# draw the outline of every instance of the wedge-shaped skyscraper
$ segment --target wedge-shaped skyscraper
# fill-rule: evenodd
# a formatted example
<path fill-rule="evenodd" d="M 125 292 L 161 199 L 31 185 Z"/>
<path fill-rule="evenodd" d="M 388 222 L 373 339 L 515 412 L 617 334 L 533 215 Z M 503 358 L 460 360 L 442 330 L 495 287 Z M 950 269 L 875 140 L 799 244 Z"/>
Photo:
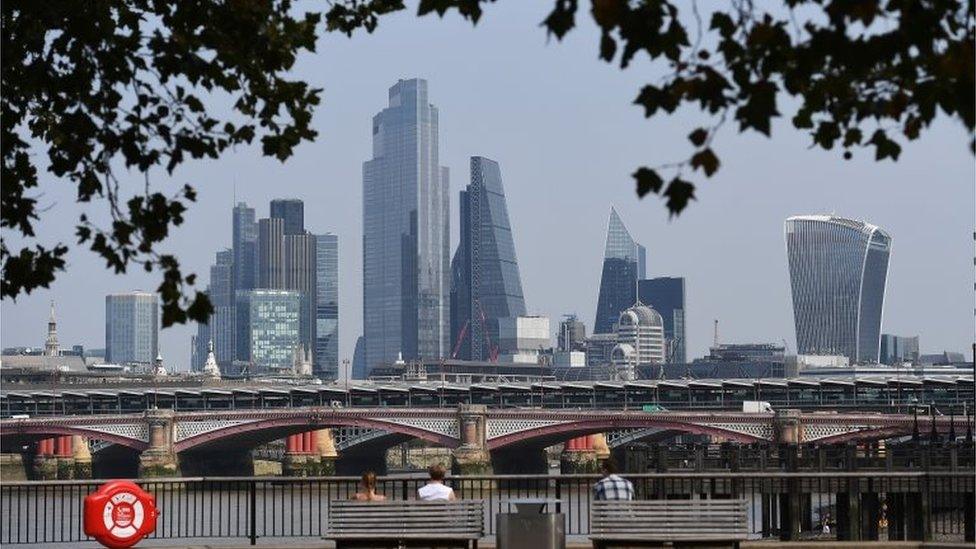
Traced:
<path fill-rule="evenodd" d="M 598 303 L 593 330 L 593 334 L 605 334 L 613 332 L 613 327 L 622 312 L 635 304 L 637 300 L 637 281 L 645 277 L 646 250 L 633 239 L 614 208 L 611 208 L 608 227 Z"/>
<path fill-rule="evenodd" d="M 472 157 L 470 163 L 471 180 L 466 189 L 460 192 L 460 243 L 452 261 L 451 314 L 452 349 L 458 349 L 457 358 L 471 360 L 490 360 L 492 353 L 489 344 L 497 345 L 499 340 L 498 319 L 525 316 L 526 312 L 512 232 L 498 163 L 484 157 Z"/>
<path fill-rule="evenodd" d="M 443 357 L 449 350 L 449 209 L 447 169 L 440 166 L 438 152 L 438 109 L 429 103 L 427 81 L 420 79 L 398 81 L 389 91 L 389 106 L 372 118 L 373 158 L 365 162 L 363 168 L 363 232 L 364 356 L 366 369 L 395 361 L 400 353 L 406 359 Z"/>
<path fill-rule="evenodd" d="M 878 362 L 882 314 L 892 237 L 879 227 L 860 221 L 825 215 L 794 216 L 785 221 L 785 236 L 792 292 L 798 354 L 847 356 L 851 362 Z"/>

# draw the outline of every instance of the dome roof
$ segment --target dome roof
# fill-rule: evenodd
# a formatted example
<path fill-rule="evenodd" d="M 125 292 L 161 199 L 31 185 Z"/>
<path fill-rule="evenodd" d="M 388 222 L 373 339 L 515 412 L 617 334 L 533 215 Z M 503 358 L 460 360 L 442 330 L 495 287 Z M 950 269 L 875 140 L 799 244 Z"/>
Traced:
<path fill-rule="evenodd" d="M 621 324 L 633 324 L 634 320 L 639 326 L 658 326 L 663 327 L 663 319 L 659 313 L 649 306 L 642 304 L 638 304 L 627 309 L 621 313 Z M 624 323 L 625 316 L 630 317 L 630 322 Z"/>

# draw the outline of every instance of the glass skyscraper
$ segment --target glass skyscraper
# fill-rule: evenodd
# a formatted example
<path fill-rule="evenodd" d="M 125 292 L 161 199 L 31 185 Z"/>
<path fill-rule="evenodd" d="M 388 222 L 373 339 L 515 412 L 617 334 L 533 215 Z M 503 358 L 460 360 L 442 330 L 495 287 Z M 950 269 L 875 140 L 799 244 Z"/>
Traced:
<path fill-rule="evenodd" d="M 139 292 L 106 295 L 105 334 L 106 362 L 120 364 L 136 363 L 141 364 L 152 364 L 158 353 L 158 325 L 159 321 L 158 298 L 155 293 Z"/>
<path fill-rule="evenodd" d="M 438 152 L 438 110 L 429 103 L 427 82 L 421 79 L 401 80 L 389 89 L 389 104 L 372 121 L 373 157 L 363 165 L 363 274 L 364 358 L 367 370 L 378 364 L 393 362 L 401 352 L 405 359 L 443 357 L 449 350 L 449 202 L 447 169 L 440 166 Z"/>
<path fill-rule="evenodd" d="M 785 223 L 785 236 L 792 292 L 798 354 L 847 356 L 851 362 L 878 363 L 883 304 L 892 238 L 879 227 L 860 221 L 825 215 L 791 216 Z"/>
<path fill-rule="evenodd" d="M 339 321 L 338 290 L 338 237 L 334 233 L 315 235 L 316 243 L 316 268 L 315 353 L 314 374 L 321 379 L 333 380 L 337 378 L 338 372 Z"/>
<path fill-rule="evenodd" d="M 484 329 L 488 329 L 490 340 L 497 345 L 499 341 L 498 319 L 525 316 L 526 312 L 512 232 L 498 163 L 484 157 L 472 157 L 470 161 L 470 184 L 460 194 L 460 243 L 452 261 L 451 324 L 452 349 L 458 345 L 458 338 L 462 336 L 457 358 L 469 360 L 487 360 L 490 354 Z"/>
<path fill-rule="evenodd" d="M 240 202 L 233 208 L 233 232 L 232 237 L 233 259 L 233 276 L 232 285 L 233 291 L 253 289 L 256 285 L 257 277 L 257 257 L 256 252 L 258 232 L 254 209 L 249 207 L 244 202 Z"/>
<path fill-rule="evenodd" d="M 605 334 L 613 332 L 613 327 L 622 312 L 636 303 L 637 281 L 645 277 L 646 250 L 633 239 L 614 208 L 611 208 L 609 220 L 599 295 L 593 330 L 593 334 Z"/>
<path fill-rule="evenodd" d="M 285 235 L 299 235 L 304 234 L 304 204 L 302 200 L 298 199 L 273 199 L 270 204 L 270 218 L 283 219 L 283 229 Z"/>
<path fill-rule="evenodd" d="M 663 320 L 664 337 L 667 345 L 666 363 L 687 363 L 685 331 L 686 320 L 685 315 L 685 279 L 681 277 L 658 277 L 638 281 L 638 291 L 641 302 L 650 306 L 660 314 Z"/>
<path fill-rule="evenodd" d="M 237 338 L 239 354 L 247 357 L 254 369 L 250 373 L 284 371 L 290 371 L 293 367 L 295 351 L 302 343 L 300 335 L 301 297 L 299 292 L 283 290 L 258 289 L 238 292 L 237 323 Z"/>

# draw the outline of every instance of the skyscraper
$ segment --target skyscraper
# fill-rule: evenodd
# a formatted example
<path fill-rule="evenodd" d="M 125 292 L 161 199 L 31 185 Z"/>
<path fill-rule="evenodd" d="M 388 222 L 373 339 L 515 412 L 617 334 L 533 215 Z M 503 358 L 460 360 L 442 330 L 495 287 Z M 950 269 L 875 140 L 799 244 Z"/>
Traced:
<path fill-rule="evenodd" d="M 338 237 L 334 233 L 315 235 L 316 243 L 316 299 L 315 322 L 315 352 L 314 375 L 322 379 L 336 379 L 338 374 L 339 317 L 338 294 Z"/>
<path fill-rule="evenodd" d="M 283 223 L 284 235 L 300 235 L 305 233 L 304 222 L 304 204 L 302 200 L 298 199 L 273 199 L 270 204 L 270 218 L 282 219 Z"/>
<path fill-rule="evenodd" d="M 373 155 L 363 166 L 363 231 L 364 357 L 367 370 L 380 363 L 393 362 L 401 351 L 404 358 L 438 358 L 449 352 L 449 206 L 447 169 L 439 165 L 438 146 L 438 110 L 428 102 L 427 82 L 421 79 L 399 80 L 389 91 L 389 106 L 373 117 L 372 123 Z"/>
<path fill-rule="evenodd" d="M 258 226 L 257 252 L 258 276 L 256 287 L 268 289 L 283 289 L 285 284 L 284 229 L 284 220 L 280 218 L 259 219 Z"/>
<path fill-rule="evenodd" d="M 249 207 L 244 202 L 240 202 L 233 208 L 233 232 L 232 236 L 233 262 L 232 296 L 239 290 L 247 290 L 255 287 L 257 280 L 257 245 L 258 231 L 254 209 Z"/>
<path fill-rule="evenodd" d="M 637 300 L 637 281 L 645 276 L 646 250 L 633 239 L 614 208 L 611 208 L 609 220 L 599 295 L 593 330 L 593 334 L 604 334 L 613 332 L 613 326 L 618 320 L 621 312 L 634 305 Z"/>
<path fill-rule="evenodd" d="M 860 221 L 825 215 L 791 216 L 785 223 L 785 236 L 792 292 L 798 354 L 847 356 L 851 362 L 877 363 L 879 356 L 880 334 L 886 281 L 892 238 L 879 227 Z"/>
<path fill-rule="evenodd" d="M 667 363 L 687 363 L 685 331 L 685 279 L 681 277 L 659 277 L 650 279 L 638 281 L 638 293 L 641 302 L 650 306 L 660 314 L 663 320 L 664 337 L 667 345 Z"/>
<path fill-rule="evenodd" d="M 152 364 L 158 353 L 158 299 L 156 293 L 136 292 L 106 295 L 105 331 L 106 361 L 110 363 L 124 364 L 129 363 Z"/>
<path fill-rule="evenodd" d="M 460 243 L 452 261 L 451 312 L 451 347 L 459 350 L 457 358 L 469 360 L 486 360 L 492 355 L 487 342 L 499 343 L 499 319 L 524 316 L 526 312 L 519 271 L 499 166 L 496 162 L 482 157 L 472 157 L 470 162 L 471 182 L 460 194 Z"/>
<path fill-rule="evenodd" d="M 213 341 L 215 357 L 222 371 L 229 374 L 231 364 L 235 358 L 235 336 L 236 304 L 232 288 L 234 272 L 234 250 L 226 249 L 216 253 L 215 262 L 210 269 L 210 283 L 206 291 L 214 310 L 207 323 L 201 323 L 198 327 L 196 342 L 196 361 L 191 365 L 194 370 L 198 370 L 206 359 L 209 349 L 209 344 Z"/>

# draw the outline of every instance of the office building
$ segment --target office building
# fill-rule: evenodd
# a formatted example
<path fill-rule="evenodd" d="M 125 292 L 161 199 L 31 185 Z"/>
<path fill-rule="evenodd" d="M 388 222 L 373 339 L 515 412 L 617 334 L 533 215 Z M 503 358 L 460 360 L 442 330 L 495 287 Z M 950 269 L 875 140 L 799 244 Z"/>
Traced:
<path fill-rule="evenodd" d="M 366 366 L 364 353 L 365 342 L 363 336 L 359 336 L 356 341 L 353 356 L 349 374 L 348 374 L 351 379 L 363 380 L 368 378 L 369 370 Z"/>
<path fill-rule="evenodd" d="M 303 343 L 300 336 L 301 312 L 301 294 L 295 291 L 266 289 L 257 289 L 238 292 L 237 331 L 238 355 L 247 357 L 251 373 L 286 373 L 292 371 L 296 349 L 303 349 Z"/>
<path fill-rule="evenodd" d="M 709 355 L 703 360 L 722 362 L 783 362 L 785 358 L 785 347 L 780 345 L 765 343 L 749 343 L 727 344 L 714 344 L 710 349 Z"/>
<path fill-rule="evenodd" d="M 646 253 L 644 248 L 633 239 L 614 208 L 611 208 L 609 219 L 597 309 L 593 329 L 594 334 L 613 333 L 613 326 L 622 312 L 637 301 L 637 281 L 644 278 L 645 274 Z"/>
<path fill-rule="evenodd" d="M 254 209 L 249 207 L 244 202 L 240 202 L 233 208 L 233 229 L 232 236 L 233 262 L 232 295 L 236 295 L 236 290 L 248 290 L 256 287 L 258 270 L 257 259 L 257 248 L 258 230 Z"/>
<path fill-rule="evenodd" d="M 256 288 L 275 289 L 282 289 L 285 285 L 285 276 L 284 221 L 280 218 L 265 218 L 258 221 L 257 259 L 258 269 L 258 278 Z"/>
<path fill-rule="evenodd" d="M 206 291 L 214 310 L 207 323 L 198 323 L 191 368 L 196 372 L 201 369 L 209 353 L 209 347 L 212 341 L 215 359 L 223 373 L 231 373 L 230 367 L 235 359 L 236 344 L 235 340 L 236 302 L 232 288 L 235 274 L 234 261 L 234 250 L 226 249 L 216 253 L 215 262 L 210 269 L 210 283 Z"/>
<path fill-rule="evenodd" d="M 913 336 L 907 337 L 888 334 L 882 334 L 880 346 L 880 363 L 888 365 L 898 365 L 904 363 L 917 363 L 919 359 L 919 336 Z"/>
<path fill-rule="evenodd" d="M 591 334 L 586 341 L 586 362 L 587 366 L 596 367 L 605 366 L 611 363 L 612 357 L 612 351 L 617 343 L 617 337 L 616 333 L 610 333 L 608 334 Z"/>
<path fill-rule="evenodd" d="M 389 105 L 374 117 L 372 122 L 373 158 L 365 162 L 363 168 L 363 275 L 364 357 L 367 370 L 378 364 L 393 362 L 401 352 L 406 360 L 444 357 L 450 350 L 449 277 L 449 202 L 447 169 L 440 166 L 438 152 L 438 110 L 429 102 L 427 81 L 421 79 L 399 80 L 389 91 Z"/>
<path fill-rule="evenodd" d="M 105 323 L 106 362 L 118 364 L 152 364 L 158 354 L 158 335 L 159 321 L 158 298 L 156 293 L 134 292 L 107 295 L 105 301 L 106 306 Z"/>
<path fill-rule="evenodd" d="M 304 204 L 302 200 L 298 199 L 273 199 L 270 204 L 270 213 L 269 217 L 273 219 L 281 219 L 283 223 L 283 231 L 285 235 L 301 235 L 305 233 L 304 220 Z"/>
<path fill-rule="evenodd" d="M 279 289 L 297 291 L 300 295 L 301 310 L 300 335 L 302 344 L 312 355 L 313 365 L 318 361 L 315 355 L 316 344 L 317 312 L 317 236 L 307 233 L 302 234 L 285 234 L 283 239 L 284 255 L 284 283 Z"/>
<path fill-rule="evenodd" d="M 666 363 L 687 363 L 686 344 L 685 281 L 684 277 L 658 277 L 638 281 L 638 292 L 640 301 L 650 306 L 661 315 L 664 325 L 664 334 L 666 345 Z"/>
<path fill-rule="evenodd" d="M 320 379 L 335 380 L 338 376 L 339 320 L 338 237 L 334 233 L 315 235 L 316 247 L 316 289 L 314 375 Z"/>
<path fill-rule="evenodd" d="M 540 352 L 549 349 L 551 346 L 549 317 L 540 316 L 518 316 L 501 318 L 497 319 L 499 332 L 497 343 L 498 353 L 497 358 L 499 362 L 537 364 Z"/>
<path fill-rule="evenodd" d="M 563 321 L 560 322 L 557 347 L 559 351 L 585 351 L 586 345 L 586 331 L 585 324 L 574 315 L 566 315 Z"/>
<path fill-rule="evenodd" d="M 793 302 L 798 355 L 838 355 L 848 357 L 850 363 L 878 363 L 882 315 L 892 237 L 879 227 L 860 221 L 825 215 L 792 216 L 785 223 L 785 235 Z"/>
<path fill-rule="evenodd" d="M 470 184 L 460 194 L 460 242 L 451 264 L 452 273 L 451 296 L 451 348 L 459 350 L 457 355 L 450 357 L 467 360 L 488 360 L 490 353 L 489 342 L 498 340 L 498 319 L 523 316 L 526 312 L 511 226 L 509 220 L 499 165 L 494 161 L 481 157 L 472 157 L 470 161 Z"/>
<path fill-rule="evenodd" d="M 611 361 L 619 380 L 631 380 L 636 379 L 637 368 L 649 365 L 665 363 L 665 345 L 663 319 L 659 313 L 647 305 L 637 303 L 621 313 L 617 322 L 616 343 L 611 353 Z"/>

